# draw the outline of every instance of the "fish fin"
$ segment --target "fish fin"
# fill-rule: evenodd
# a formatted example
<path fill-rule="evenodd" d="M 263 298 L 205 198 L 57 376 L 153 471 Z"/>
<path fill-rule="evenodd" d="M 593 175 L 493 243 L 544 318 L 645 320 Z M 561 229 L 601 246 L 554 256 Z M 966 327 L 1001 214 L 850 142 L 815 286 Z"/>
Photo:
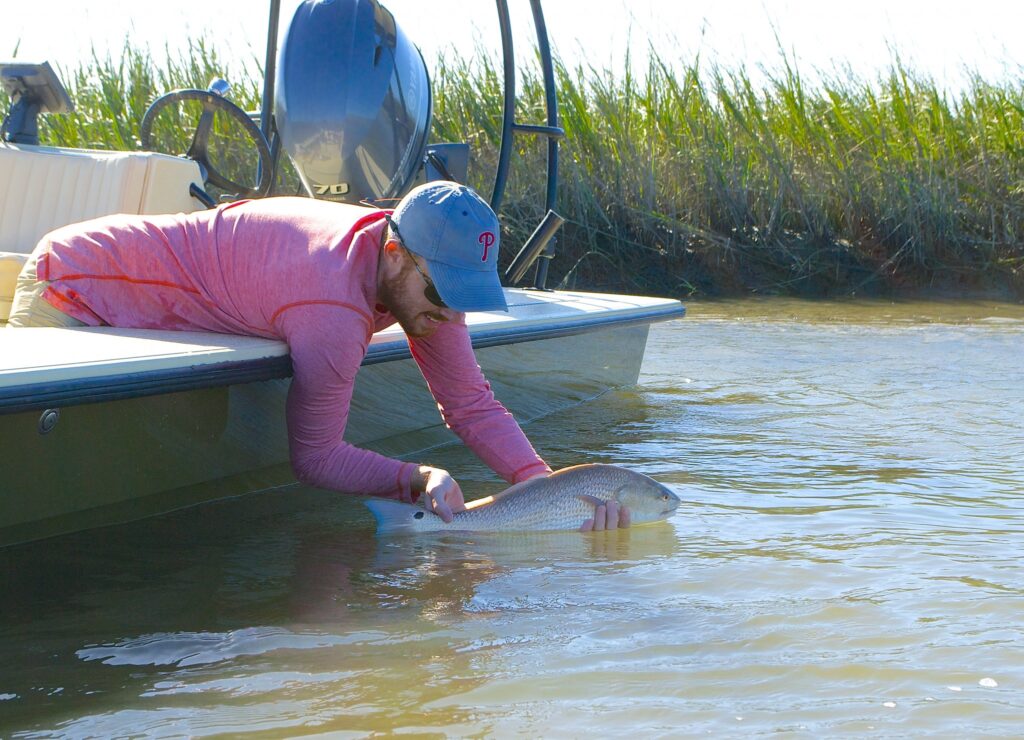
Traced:
<path fill-rule="evenodd" d="M 606 505 L 607 502 L 600 499 L 594 496 L 587 494 L 576 494 L 577 498 L 596 507 Z"/>
<path fill-rule="evenodd" d="M 421 515 L 420 519 L 424 519 L 428 516 L 433 516 L 420 507 L 412 504 L 377 498 L 372 498 L 363 501 L 376 520 L 377 524 L 377 534 L 392 534 L 413 533 L 421 529 L 414 524 L 419 520 L 415 518 L 417 513 Z"/>

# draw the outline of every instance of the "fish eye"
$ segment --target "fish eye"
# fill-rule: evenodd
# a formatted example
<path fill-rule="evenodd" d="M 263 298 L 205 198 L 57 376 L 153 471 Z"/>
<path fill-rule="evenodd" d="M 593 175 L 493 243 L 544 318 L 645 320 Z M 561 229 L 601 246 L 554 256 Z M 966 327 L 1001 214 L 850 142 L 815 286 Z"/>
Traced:
<path fill-rule="evenodd" d="M 423 511 L 419 511 L 413 514 L 415 519 L 422 519 L 425 515 Z"/>

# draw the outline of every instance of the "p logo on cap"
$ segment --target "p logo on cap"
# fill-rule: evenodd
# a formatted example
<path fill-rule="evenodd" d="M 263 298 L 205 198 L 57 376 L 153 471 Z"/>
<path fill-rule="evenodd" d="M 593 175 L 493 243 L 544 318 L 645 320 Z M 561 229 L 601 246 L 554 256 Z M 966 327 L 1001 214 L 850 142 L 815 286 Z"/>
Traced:
<path fill-rule="evenodd" d="M 493 245 L 496 239 L 495 234 L 489 231 L 487 231 L 480 234 L 478 242 L 483 245 L 483 252 L 481 261 L 486 262 L 487 260 L 489 248 Z"/>

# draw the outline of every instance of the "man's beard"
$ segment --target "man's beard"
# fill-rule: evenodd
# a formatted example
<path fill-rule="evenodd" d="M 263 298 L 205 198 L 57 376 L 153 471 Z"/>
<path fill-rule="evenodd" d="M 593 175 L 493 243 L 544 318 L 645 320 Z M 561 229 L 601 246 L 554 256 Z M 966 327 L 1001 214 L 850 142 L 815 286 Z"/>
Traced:
<path fill-rule="evenodd" d="M 410 310 L 406 307 L 416 302 L 409 297 L 417 289 L 409 287 L 408 273 L 414 269 L 406 263 L 401 271 L 392 281 L 383 276 L 378 293 L 378 299 L 386 306 L 402 328 L 409 337 L 426 337 L 433 333 L 437 327 L 430 325 L 427 329 L 417 328 L 417 320 L 422 316 L 420 312 Z"/>

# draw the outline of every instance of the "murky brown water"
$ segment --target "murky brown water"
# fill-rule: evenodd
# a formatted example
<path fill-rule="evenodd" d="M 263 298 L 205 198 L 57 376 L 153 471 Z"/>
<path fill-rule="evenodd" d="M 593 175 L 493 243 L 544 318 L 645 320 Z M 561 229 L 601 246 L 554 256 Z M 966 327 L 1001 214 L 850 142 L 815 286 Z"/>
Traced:
<path fill-rule="evenodd" d="M 714 734 L 1015 736 L 1024 731 L 1024 472 L 1024 308 L 1005 304 L 850 304 L 765 301 L 691 305 L 689 318 L 654 328 L 640 385 L 532 425 L 530 436 L 555 467 L 592 460 L 627 464 L 673 486 L 685 503 L 669 524 L 606 534 L 378 542 L 362 506 L 327 494 L 296 489 L 240 499 L 126 526 L 52 540 L 5 552 L 0 642 L 0 736 L 274 736 L 326 733 L 338 737 L 397 732 L 431 735 L 633 736 Z M 502 487 L 462 448 L 438 450 L 432 459 L 457 473 L 469 492 L 492 493 Z"/>

